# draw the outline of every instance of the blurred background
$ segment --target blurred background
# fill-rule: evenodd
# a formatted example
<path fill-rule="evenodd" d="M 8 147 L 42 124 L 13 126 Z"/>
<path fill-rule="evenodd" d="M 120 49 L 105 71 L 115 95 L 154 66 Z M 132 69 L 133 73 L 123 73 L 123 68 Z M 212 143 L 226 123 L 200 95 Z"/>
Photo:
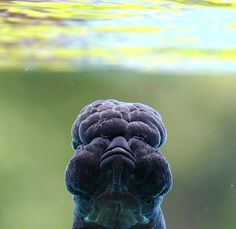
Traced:
<path fill-rule="evenodd" d="M 95 100 L 111 98 L 129 102 L 141 102 L 151 106 L 160 112 L 168 131 L 168 140 L 162 151 L 170 164 L 174 179 L 173 189 L 162 202 L 168 229 L 236 229 L 236 158 L 235 154 L 236 144 L 236 37 L 235 2 L 218 0 L 204 1 L 135 1 L 123 2 L 80 0 L 82 1 L 1 1 L 0 6 L 0 177 L 0 228 L 5 229 L 21 228 L 26 229 L 71 229 L 74 204 L 71 196 L 66 190 L 64 183 L 64 170 L 73 153 L 71 146 L 71 125 L 82 108 Z"/>

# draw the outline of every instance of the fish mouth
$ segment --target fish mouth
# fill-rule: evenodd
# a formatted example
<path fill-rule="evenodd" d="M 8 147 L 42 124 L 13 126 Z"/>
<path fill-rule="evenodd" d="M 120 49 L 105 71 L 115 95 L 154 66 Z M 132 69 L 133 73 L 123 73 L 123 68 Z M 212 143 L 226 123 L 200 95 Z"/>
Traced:
<path fill-rule="evenodd" d="M 136 165 L 136 160 L 131 150 L 119 146 L 111 149 L 108 149 L 102 156 L 100 160 L 100 168 L 103 169 L 108 168 L 110 164 L 114 163 L 118 163 L 118 162 L 122 163 L 125 167 L 129 167 L 130 169 L 134 169 Z"/>
<path fill-rule="evenodd" d="M 122 136 L 114 137 L 110 144 L 107 148 L 105 152 L 101 157 L 100 162 L 100 168 L 103 169 L 110 167 L 110 168 L 115 166 L 118 170 L 119 167 L 130 168 L 132 171 L 135 167 L 136 161 L 133 153 L 129 146 L 129 145 L 126 139 Z"/>

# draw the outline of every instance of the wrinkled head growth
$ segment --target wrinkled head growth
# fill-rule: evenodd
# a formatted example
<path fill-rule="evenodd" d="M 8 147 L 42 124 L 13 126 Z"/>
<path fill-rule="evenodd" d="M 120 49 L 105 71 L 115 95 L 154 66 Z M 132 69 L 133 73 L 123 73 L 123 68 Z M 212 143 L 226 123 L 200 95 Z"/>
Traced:
<path fill-rule="evenodd" d="M 166 130 L 162 121 L 160 114 L 149 106 L 139 103 L 130 103 L 120 102 L 116 100 L 99 100 L 85 107 L 78 116 L 75 121 L 72 128 L 72 143 L 75 153 L 73 157 L 68 164 L 66 172 L 66 184 L 68 189 L 74 196 L 76 206 L 74 220 L 73 228 L 107 228 L 131 228 L 139 225 L 148 226 L 145 228 L 166 228 L 160 207 L 163 197 L 170 189 L 172 184 L 172 179 L 169 166 L 159 149 L 162 144 L 166 141 Z"/>
<path fill-rule="evenodd" d="M 97 137 L 102 137 L 113 138 L 117 136 L 122 136 L 128 139 L 134 137 L 138 138 L 155 147 L 159 147 L 165 142 L 166 138 L 166 130 L 162 121 L 160 114 L 149 106 L 139 103 L 130 103 L 120 102 L 116 100 L 101 100 L 93 103 L 85 107 L 81 112 L 77 118 L 72 128 L 73 144 L 74 149 L 81 144 L 87 144 Z"/>

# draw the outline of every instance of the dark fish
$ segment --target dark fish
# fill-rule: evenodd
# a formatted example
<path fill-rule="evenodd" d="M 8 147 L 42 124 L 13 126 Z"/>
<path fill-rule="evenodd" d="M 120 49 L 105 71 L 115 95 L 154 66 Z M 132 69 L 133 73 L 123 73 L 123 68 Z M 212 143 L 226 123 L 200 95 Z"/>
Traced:
<path fill-rule="evenodd" d="M 73 225 L 73 229 L 141 229 L 162 229 L 166 228 L 164 219 L 161 208 L 162 201 L 165 194 L 170 191 L 172 184 L 172 177 L 169 165 L 160 151 L 160 147 L 166 140 L 166 130 L 162 121 L 160 114 L 149 106 L 139 103 L 132 103 L 120 102 L 116 100 L 99 100 L 85 107 L 78 116 L 73 125 L 72 130 L 72 144 L 75 152 L 66 169 L 66 173 L 65 178 L 68 191 L 74 195 L 75 207 Z"/>

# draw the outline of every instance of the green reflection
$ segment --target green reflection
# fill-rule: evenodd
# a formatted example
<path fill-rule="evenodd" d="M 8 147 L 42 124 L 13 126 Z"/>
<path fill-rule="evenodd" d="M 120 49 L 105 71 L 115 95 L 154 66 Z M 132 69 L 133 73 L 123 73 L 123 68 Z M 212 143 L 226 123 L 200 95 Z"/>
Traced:
<path fill-rule="evenodd" d="M 234 229 L 236 225 L 235 216 L 235 174 L 236 98 L 235 89 L 236 81 L 235 77 L 194 77 L 190 75 L 174 77 L 170 75 L 145 75 L 134 73 L 103 71 L 90 71 L 73 73 L 30 73 L 8 72 L 0 73 L 0 102 L 1 106 L 0 121 L 0 228 L 15 229 L 16 225 L 20 228 L 29 229 L 61 229 L 70 228 L 72 220 L 73 202 L 64 185 L 64 169 L 73 152 L 70 145 L 71 139 L 70 128 L 78 112 L 87 104 L 98 99 L 114 98 L 125 101 L 139 101 L 150 105 L 161 112 L 168 131 L 168 142 L 162 151 L 171 165 L 174 177 L 173 191 L 166 198 L 164 204 L 164 211 L 168 228 L 187 228 L 198 229 L 221 228 Z"/>

